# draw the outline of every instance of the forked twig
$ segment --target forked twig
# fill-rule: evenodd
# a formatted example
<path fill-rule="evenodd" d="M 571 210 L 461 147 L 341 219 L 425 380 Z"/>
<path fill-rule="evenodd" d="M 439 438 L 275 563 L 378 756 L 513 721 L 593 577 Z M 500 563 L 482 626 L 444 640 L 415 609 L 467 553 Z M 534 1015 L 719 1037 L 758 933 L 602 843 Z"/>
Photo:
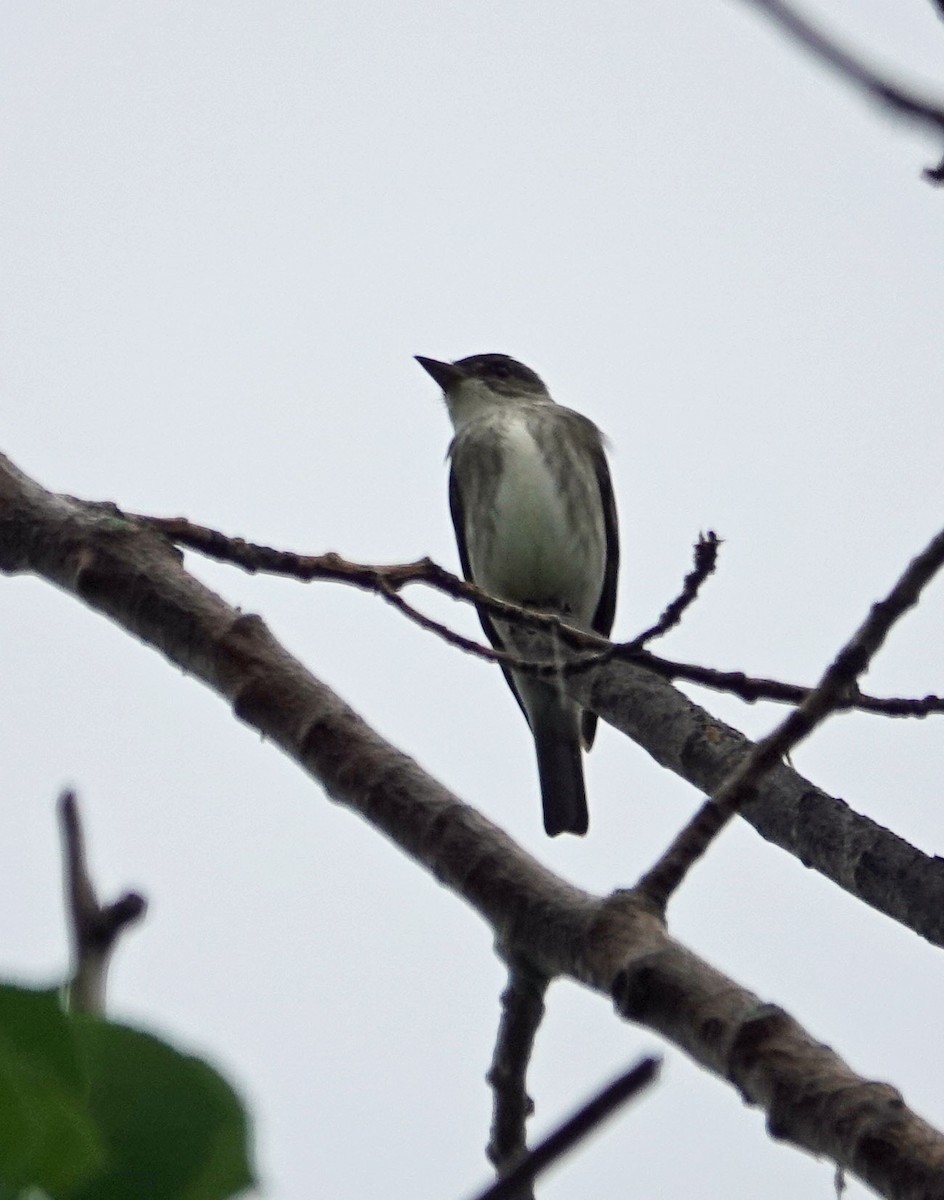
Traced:
<path fill-rule="evenodd" d="M 66 906 L 74 957 L 73 974 L 68 988 L 67 1005 L 70 1011 L 103 1015 L 105 1006 L 105 988 L 108 966 L 118 938 L 125 929 L 142 917 L 146 909 L 146 900 L 136 892 L 126 892 L 115 902 L 103 906 L 99 903 L 88 871 L 82 830 L 75 793 L 66 790 L 59 799 L 59 814 L 63 844 Z"/>

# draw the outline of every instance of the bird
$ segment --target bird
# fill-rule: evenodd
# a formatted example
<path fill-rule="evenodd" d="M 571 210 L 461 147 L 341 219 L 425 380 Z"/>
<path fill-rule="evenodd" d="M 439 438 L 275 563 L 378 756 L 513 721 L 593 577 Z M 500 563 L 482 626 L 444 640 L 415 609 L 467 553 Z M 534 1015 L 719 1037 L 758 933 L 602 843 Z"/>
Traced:
<path fill-rule="evenodd" d="M 450 447 L 449 503 L 464 577 L 498 599 L 555 613 L 571 626 L 608 637 L 614 621 L 619 560 L 618 519 L 603 435 L 589 418 L 554 401 L 539 375 L 509 355 L 488 352 L 448 362 L 417 355 L 416 360 L 440 387 L 455 431 Z M 591 748 L 598 718 L 564 693 L 560 678 L 523 673 L 502 664 L 503 673 L 527 720 L 534 738 L 546 834 L 586 834 L 589 824 L 581 750 Z M 515 653 L 516 632 L 522 628 L 478 609 L 483 630 L 494 648 Z"/>

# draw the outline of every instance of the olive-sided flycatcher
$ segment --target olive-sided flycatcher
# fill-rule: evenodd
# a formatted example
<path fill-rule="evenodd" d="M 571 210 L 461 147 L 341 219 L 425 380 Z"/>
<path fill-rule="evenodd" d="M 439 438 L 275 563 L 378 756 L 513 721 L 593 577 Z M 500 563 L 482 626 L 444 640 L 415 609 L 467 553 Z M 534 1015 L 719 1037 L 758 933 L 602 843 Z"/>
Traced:
<path fill-rule="evenodd" d="M 608 636 L 614 619 L 619 552 L 617 516 L 601 433 L 589 419 L 554 402 L 539 376 L 506 354 L 482 354 L 447 363 L 417 355 L 417 360 L 441 387 L 456 434 L 451 444 L 450 504 L 464 576 L 497 598 L 553 612 L 575 627 Z M 546 833 L 585 834 L 589 823 L 580 750 L 592 744 L 597 718 L 566 695 L 558 679 L 502 669 L 528 721 L 535 740 Z M 479 611 L 482 627 L 494 647 L 515 652 L 516 626 Z"/>

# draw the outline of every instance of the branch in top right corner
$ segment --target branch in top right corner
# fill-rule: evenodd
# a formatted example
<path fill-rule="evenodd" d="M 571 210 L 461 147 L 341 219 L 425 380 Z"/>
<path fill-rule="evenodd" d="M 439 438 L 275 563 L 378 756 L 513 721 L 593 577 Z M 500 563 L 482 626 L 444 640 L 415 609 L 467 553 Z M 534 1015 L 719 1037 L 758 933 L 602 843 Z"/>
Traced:
<path fill-rule="evenodd" d="M 891 111 L 915 123 L 930 126 L 939 136 L 944 135 L 944 106 L 940 103 L 924 98 L 892 82 L 839 45 L 782 0 L 746 0 L 770 18 L 789 36 L 804 47 L 815 57 L 826 63 L 839 75 L 858 87 L 870 97 Z M 940 164 L 924 171 L 924 177 L 935 183 L 944 183 L 944 159 Z M 939 8 L 944 9 L 941 0 L 935 0 Z"/>

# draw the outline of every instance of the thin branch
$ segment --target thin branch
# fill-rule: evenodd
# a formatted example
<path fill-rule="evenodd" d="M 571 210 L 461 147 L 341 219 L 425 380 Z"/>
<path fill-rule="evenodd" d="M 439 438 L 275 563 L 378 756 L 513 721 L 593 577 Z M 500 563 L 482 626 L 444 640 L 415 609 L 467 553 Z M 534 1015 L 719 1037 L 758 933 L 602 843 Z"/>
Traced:
<path fill-rule="evenodd" d="M 944 134 L 944 106 L 935 100 L 922 98 L 887 79 L 817 28 L 783 0 L 746 0 L 772 20 L 793 39 L 878 103 L 892 112 L 915 123 L 931 127 L 939 135 Z M 925 170 L 924 176 L 935 183 L 944 182 L 944 160 L 939 166 Z"/>
<path fill-rule="evenodd" d="M 692 664 L 682 663 L 648 654 L 638 656 L 639 663 L 665 679 L 687 681 L 721 692 L 731 694 L 751 704 L 761 700 L 798 705 L 806 699 L 813 689 L 807 686 L 790 684 L 775 680 L 749 676 L 739 671 L 724 671 Z M 944 698 L 934 694 L 918 698 L 890 697 L 878 697 L 863 693 L 856 686 L 836 706 L 836 711 L 861 711 L 893 717 L 909 717 L 922 718 L 929 715 L 944 713 Z M 617 658 L 632 657 L 623 654 L 620 646 L 612 656 Z"/>
<path fill-rule="evenodd" d="M 136 892 L 127 892 L 113 903 L 102 906 L 97 899 L 88 869 L 78 805 L 74 792 L 66 791 L 59 799 L 59 814 L 63 847 L 66 906 L 74 959 L 73 977 L 69 985 L 67 1006 L 70 1011 L 103 1015 L 105 1007 L 105 989 L 108 967 L 119 936 L 146 912 L 146 900 Z"/>
<path fill-rule="evenodd" d="M 613 1081 L 536 1147 L 507 1174 L 479 1195 L 475 1200 L 518 1200 L 537 1177 L 583 1140 L 621 1107 L 636 1097 L 655 1081 L 662 1061 L 649 1056 Z"/>
<path fill-rule="evenodd" d="M 184 518 L 163 518 L 121 513 L 109 504 L 109 511 L 162 533 L 172 543 L 237 566 L 251 574 L 260 573 L 292 578 L 305 582 L 317 580 L 339 582 L 377 594 L 419 626 L 438 635 L 451 644 L 478 657 L 540 674 L 560 671 L 557 661 L 529 662 L 464 637 L 426 616 L 403 599 L 398 593 L 410 584 L 422 584 L 456 600 L 468 602 L 496 617 L 528 627 L 553 632 L 575 647 L 609 652 L 609 639 L 568 626 L 558 615 L 500 600 L 472 583 L 461 579 L 427 557 L 407 563 L 381 565 L 352 562 L 333 552 L 317 555 L 305 555 L 249 542 L 194 523 Z"/>
<path fill-rule="evenodd" d="M 485 645 L 472 638 L 468 638 L 423 613 L 407 601 L 397 592 L 382 580 L 378 588 L 378 593 L 390 604 L 419 627 L 438 636 L 448 644 L 484 661 L 501 663 L 509 666 L 530 665 L 521 663 L 517 656 Z M 538 670 L 544 670 L 544 665 L 534 664 Z"/>
<path fill-rule="evenodd" d="M 909 565 L 887 597 L 873 606 L 867 619 L 829 666 L 817 687 L 771 733 L 756 743 L 751 752 L 730 774 L 679 835 L 652 869 L 640 880 L 638 888 L 661 909 L 717 835 L 746 802 L 753 797 L 760 779 L 833 711 L 866 669 L 894 624 L 918 602 L 922 591 L 944 564 L 944 530 Z"/>
<path fill-rule="evenodd" d="M 681 679 L 738 696 L 749 703 L 761 700 L 795 704 L 803 703 L 812 688 L 749 676 L 739 671 L 723 671 L 655 656 L 643 649 L 645 642 L 675 626 L 697 595 L 702 582 L 713 572 L 720 540 L 710 531 L 695 546 L 695 568 L 685 579 L 681 595 L 666 608 L 656 625 L 630 641 L 612 643 L 598 635 L 573 628 L 554 615 L 501 601 L 443 568 L 427 557 L 406 563 L 384 565 L 356 563 L 332 552 L 315 556 L 276 549 L 229 536 L 185 519 L 125 515 L 112 504 L 102 506 L 112 516 L 141 523 L 162 533 L 169 541 L 253 573 L 272 574 L 307 582 L 317 580 L 340 582 L 377 594 L 420 627 L 468 654 L 534 675 L 573 675 L 597 668 L 614 659 L 637 661 L 667 679 Z M 507 621 L 560 634 L 569 645 L 586 652 L 565 661 L 532 659 L 484 645 L 427 616 L 400 595 L 400 589 L 413 584 L 422 584 L 460 601 L 470 602 Z M 922 698 L 878 698 L 854 691 L 836 707 L 888 715 L 921 717 L 944 712 L 944 699 L 932 695 Z"/>
<path fill-rule="evenodd" d="M 557 616 L 515 606 L 502 606 L 517 610 L 510 614 L 512 620 L 525 626 L 533 623 L 531 618 L 536 617 L 578 639 L 588 638 L 602 645 L 604 649 L 573 657 L 565 662 L 537 657 L 533 658 L 485 645 L 456 631 L 426 615 L 381 581 L 377 593 L 417 626 L 440 637 L 448 644 L 474 657 L 538 677 L 571 675 L 597 667 L 610 660 L 618 648 L 596 634 L 587 634 L 563 623 Z"/>
<path fill-rule="evenodd" d="M 576 673 L 597 667 L 612 657 L 617 648 L 605 637 L 570 626 L 556 614 L 499 600 L 474 584 L 461 579 L 426 557 L 409 563 L 381 565 L 352 562 L 333 552 L 315 556 L 280 550 L 232 537 L 184 518 L 161 518 L 120 513 L 112 504 L 107 506 L 108 513 L 156 530 L 172 542 L 248 571 L 292 578 L 305 582 L 316 580 L 341 582 L 378 595 L 419 627 L 438 636 L 451 645 L 478 658 L 538 676 Z M 471 602 L 477 609 L 520 626 L 552 633 L 566 644 L 589 652 L 562 664 L 557 657 L 541 660 L 490 647 L 460 634 L 421 612 L 400 595 L 401 588 L 419 583 L 459 601 Z M 663 619 L 681 604 L 682 610 L 690 604 L 698 585 L 689 585 L 690 575 L 685 587 L 694 589 L 690 600 L 685 592 L 663 615 Z M 636 653 L 636 642 L 626 644 L 628 653 Z"/>
<path fill-rule="evenodd" d="M 712 530 L 705 535 L 700 535 L 694 549 L 694 566 L 683 582 L 682 592 L 662 613 L 657 623 L 642 633 L 629 644 L 635 650 L 641 650 L 650 641 L 665 634 L 679 624 L 684 613 L 695 600 L 703 583 L 715 570 L 721 541 Z"/>
<path fill-rule="evenodd" d="M 504 602 L 452 574 L 427 557 L 406 563 L 384 565 L 356 563 L 332 552 L 315 556 L 280 550 L 232 537 L 185 519 L 125 515 L 109 504 L 109 513 L 153 527 L 173 542 L 220 561 L 231 563 L 251 573 L 275 574 L 305 581 L 319 580 L 342 582 L 379 595 L 416 624 L 470 655 L 537 675 L 574 674 L 601 666 L 613 658 L 637 660 L 667 679 L 682 679 L 736 695 L 748 702 L 763 700 L 800 704 L 812 690 L 805 687 L 665 659 L 642 649 L 647 641 L 673 627 L 698 594 L 699 587 L 714 570 L 720 540 L 710 531 L 695 546 L 695 568 L 686 578 L 681 595 L 666 608 L 656 625 L 630 641 L 615 643 L 567 625 L 556 616 Z M 521 625 L 558 632 L 572 645 L 588 652 L 563 664 L 556 660 L 538 661 L 497 650 L 462 635 L 421 612 L 398 593 L 409 584 L 423 584 L 455 599 L 472 603 L 501 618 Z M 933 695 L 921 699 L 879 698 L 856 693 L 844 700 L 840 707 L 897 716 L 921 716 L 944 711 L 944 700 Z"/>
<path fill-rule="evenodd" d="M 144 525 L 163 534 L 169 541 L 202 554 L 217 561 L 232 564 L 251 574 L 261 573 L 295 578 L 305 582 L 319 579 L 343 582 L 371 591 L 379 591 L 380 579 L 396 590 L 412 582 L 433 582 L 438 575 L 459 582 L 427 557 L 408 563 L 381 566 L 351 562 L 333 552 L 317 555 L 305 555 L 253 543 L 192 522 L 186 518 L 164 518 L 135 514 L 120 514 L 127 520 Z"/>
<path fill-rule="evenodd" d="M 306 582 L 317 580 L 339 582 L 380 595 L 388 600 L 410 584 L 424 584 L 449 596 L 485 607 L 492 615 L 512 618 L 525 616 L 533 619 L 534 626 L 548 628 L 555 625 L 556 618 L 498 600 L 471 583 L 465 582 L 427 557 L 410 562 L 384 565 L 360 563 L 345 559 L 333 551 L 313 556 L 282 550 L 250 542 L 192 522 L 185 518 L 162 518 L 125 513 L 125 519 L 155 529 L 173 543 L 200 553 L 215 560 L 237 566 L 251 574 L 259 573 L 291 578 Z"/>
<path fill-rule="evenodd" d="M 518 959 L 509 961 L 507 986 L 501 997 L 502 1011 L 492 1063 L 486 1078 L 493 1092 L 493 1116 L 487 1154 L 500 1176 L 504 1177 L 527 1155 L 526 1122 L 535 1107 L 527 1091 L 526 1078 L 536 1035 L 544 1014 L 544 998 L 549 981 L 546 975 Z M 531 1187 L 525 1183 L 515 1200 L 531 1200 Z"/>

